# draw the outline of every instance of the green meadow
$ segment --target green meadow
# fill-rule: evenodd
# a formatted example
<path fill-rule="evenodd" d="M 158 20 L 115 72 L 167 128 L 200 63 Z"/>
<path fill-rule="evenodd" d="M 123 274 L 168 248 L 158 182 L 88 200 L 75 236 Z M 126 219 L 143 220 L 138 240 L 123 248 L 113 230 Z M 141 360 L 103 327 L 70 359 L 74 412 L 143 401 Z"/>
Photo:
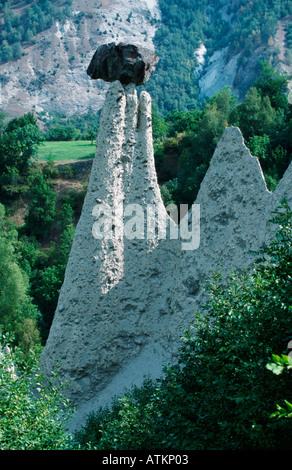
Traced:
<path fill-rule="evenodd" d="M 38 150 L 37 159 L 40 161 L 45 161 L 52 158 L 54 161 L 71 160 L 81 160 L 93 158 L 95 154 L 96 145 L 95 142 L 87 141 L 83 141 L 44 141 L 40 146 Z"/>

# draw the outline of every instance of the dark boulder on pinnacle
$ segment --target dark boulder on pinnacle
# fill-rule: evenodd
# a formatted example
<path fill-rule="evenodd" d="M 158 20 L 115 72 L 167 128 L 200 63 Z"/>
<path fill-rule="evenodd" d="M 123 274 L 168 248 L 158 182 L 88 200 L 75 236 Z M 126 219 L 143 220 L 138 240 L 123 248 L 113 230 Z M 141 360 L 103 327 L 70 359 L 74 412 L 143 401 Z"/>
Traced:
<path fill-rule="evenodd" d="M 154 72 L 159 59 L 157 55 L 151 50 L 137 45 L 122 43 L 117 44 L 113 43 L 109 43 L 100 46 L 96 51 L 87 70 L 87 74 L 93 79 L 102 79 L 108 82 L 112 82 L 118 80 L 125 85 L 133 82 L 137 86 L 144 84 L 151 76 Z"/>

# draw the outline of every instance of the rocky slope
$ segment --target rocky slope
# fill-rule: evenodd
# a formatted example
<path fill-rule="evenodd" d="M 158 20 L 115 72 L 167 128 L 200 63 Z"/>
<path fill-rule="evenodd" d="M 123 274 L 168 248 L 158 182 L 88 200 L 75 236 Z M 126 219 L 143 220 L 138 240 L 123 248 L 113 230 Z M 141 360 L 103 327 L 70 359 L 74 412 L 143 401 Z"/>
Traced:
<path fill-rule="evenodd" d="M 158 0 L 78 0 L 74 0 L 71 7 L 72 15 L 65 20 L 64 25 L 57 22 L 49 29 L 37 35 L 35 44 L 25 48 L 25 55 L 17 61 L 11 61 L 0 65 L 0 108 L 8 112 L 9 117 L 19 116 L 33 109 L 41 119 L 50 112 L 63 114 L 67 116 L 84 113 L 91 109 L 97 112 L 102 106 L 108 86 L 102 80 L 92 81 L 85 72 L 95 51 L 103 43 L 124 41 L 143 45 L 154 50 L 154 39 L 156 28 L 160 28 L 161 17 Z M 278 67 L 291 75 L 292 67 L 286 64 L 285 53 L 287 48 L 285 24 L 292 19 L 288 17 L 279 21 L 276 36 L 269 39 L 269 44 L 261 44 L 248 59 L 240 52 L 235 55 L 230 55 L 228 47 L 228 37 L 224 46 L 210 52 L 203 42 L 194 52 L 198 60 L 198 66 L 193 72 L 199 86 L 200 98 L 209 97 L 226 85 L 231 87 L 234 93 L 242 97 L 255 77 L 255 65 L 263 53 L 269 51 Z M 232 16 L 228 15 L 228 5 L 233 4 L 231 0 L 222 6 L 218 6 L 218 15 L 229 24 L 230 28 L 234 27 Z"/>

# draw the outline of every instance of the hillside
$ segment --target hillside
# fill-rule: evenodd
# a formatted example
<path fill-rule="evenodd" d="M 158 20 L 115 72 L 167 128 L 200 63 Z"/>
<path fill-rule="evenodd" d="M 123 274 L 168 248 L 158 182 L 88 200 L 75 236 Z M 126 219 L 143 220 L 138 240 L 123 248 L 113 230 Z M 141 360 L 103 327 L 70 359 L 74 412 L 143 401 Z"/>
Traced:
<path fill-rule="evenodd" d="M 101 43 L 123 41 L 139 43 L 155 49 L 161 59 L 156 73 L 146 86 L 159 110 L 164 114 L 174 109 L 184 110 L 193 108 L 225 86 L 230 86 L 235 94 L 242 98 L 256 77 L 258 61 L 263 58 L 268 59 L 281 70 L 291 74 L 291 43 L 289 26 L 291 22 L 291 6 L 287 1 L 251 2 L 247 3 L 242 0 L 223 2 L 212 0 L 202 0 L 194 5 L 193 1 L 161 0 L 105 0 L 41 1 L 11 1 L 11 8 L 7 10 L 8 1 L 1 2 L 0 8 L 1 28 L 0 98 L 1 108 L 8 112 L 10 118 L 33 110 L 44 123 L 51 113 L 66 116 L 85 113 L 89 110 L 96 112 L 101 108 L 107 86 L 102 80 L 91 81 L 85 72 L 94 52 Z M 21 30 L 18 18 L 31 21 L 31 27 Z M 38 9 L 41 4 L 47 5 L 48 14 L 42 16 Z M 37 28 L 33 15 L 38 15 Z"/>
<path fill-rule="evenodd" d="M 291 72 L 292 40 L 290 0 L 143 0 L 136 3 L 132 0 L 0 0 L 0 417 L 0 450 L 134 450 L 138 449 L 235 450 L 291 450 L 291 370 L 292 326 L 291 307 L 292 251 L 291 240 L 292 110 L 286 74 Z M 88 79 L 86 68 L 98 44 L 123 40 L 141 42 L 155 49 L 161 60 L 152 78 L 141 88 L 134 82 L 124 85 L 125 76 L 121 71 L 104 99 L 108 84 Z"/>

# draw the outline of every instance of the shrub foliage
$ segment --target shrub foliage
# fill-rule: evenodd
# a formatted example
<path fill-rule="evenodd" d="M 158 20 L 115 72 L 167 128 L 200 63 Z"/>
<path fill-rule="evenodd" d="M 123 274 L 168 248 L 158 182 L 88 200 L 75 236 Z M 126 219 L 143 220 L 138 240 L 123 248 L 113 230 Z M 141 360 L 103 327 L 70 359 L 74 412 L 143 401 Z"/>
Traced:
<path fill-rule="evenodd" d="M 71 415 L 71 411 L 69 407 L 69 402 L 61 391 L 56 385 L 55 378 L 48 384 L 44 380 L 35 358 L 30 360 L 28 364 L 23 361 L 23 353 L 19 350 L 11 351 L 5 346 L 0 352 L 0 450 L 62 450 L 67 449 L 73 444 L 70 434 L 66 431 L 65 426 Z M 7 338 L 1 338 L 2 345 L 6 343 Z"/>

